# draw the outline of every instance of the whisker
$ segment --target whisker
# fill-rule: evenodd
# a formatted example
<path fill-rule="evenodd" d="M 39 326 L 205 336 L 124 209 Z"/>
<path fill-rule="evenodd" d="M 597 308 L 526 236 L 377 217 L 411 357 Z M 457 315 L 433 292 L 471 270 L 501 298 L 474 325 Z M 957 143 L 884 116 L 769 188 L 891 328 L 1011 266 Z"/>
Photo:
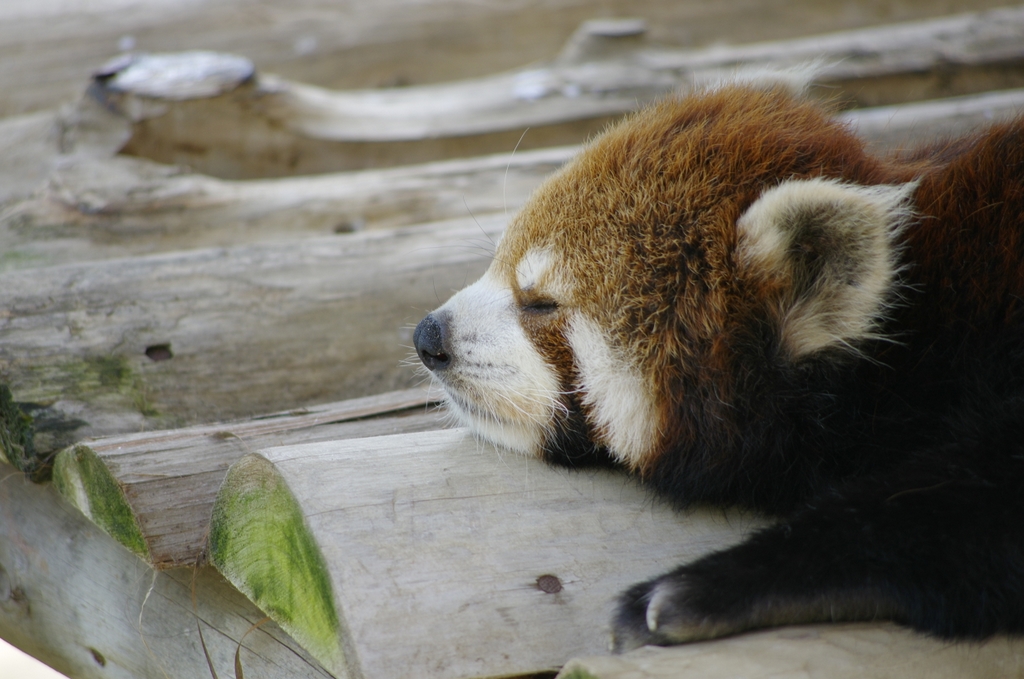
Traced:
<path fill-rule="evenodd" d="M 494 241 L 479 222 L 469 205 L 464 195 L 462 196 L 464 206 L 471 217 L 481 232 L 489 240 L 492 250 L 495 245 Z"/>
<path fill-rule="evenodd" d="M 528 126 L 523 132 L 516 144 L 509 158 L 504 175 L 502 188 L 503 200 L 503 207 L 506 218 L 508 217 L 507 202 L 506 194 L 507 180 L 508 175 L 513 158 L 521 143 L 530 129 Z"/>

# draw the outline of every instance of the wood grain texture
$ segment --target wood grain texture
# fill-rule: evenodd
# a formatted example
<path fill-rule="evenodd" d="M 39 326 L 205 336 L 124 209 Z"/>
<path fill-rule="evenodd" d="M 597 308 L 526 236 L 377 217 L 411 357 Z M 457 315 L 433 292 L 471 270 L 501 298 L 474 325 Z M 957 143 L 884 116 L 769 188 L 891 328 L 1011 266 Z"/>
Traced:
<path fill-rule="evenodd" d="M 276 0 L 207 0 L 198 4 L 159 0 L 138 3 L 115 0 L 92 0 L 86 4 L 61 0 L 7 0 L 0 4 L 0 60 L 6 67 L 0 75 L 0 115 L 7 116 L 56 106 L 78 93 L 83 80 L 122 44 L 125 48 L 155 52 L 185 49 L 210 49 L 245 54 L 263 69 L 297 80 L 335 88 L 371 88 L 452 80 L 508 70 L 556 54 L 580 22 L 599 16 L 639 16 L 648 19 L 655 42 L 684 46 L 723 42 L 736 44 L 944 15 L 1001 6 L 1006 0 L 904 0 L 898 5 L 878 0 L 866 0 L 855 5 L 817 0 L 794 0 L 778 6 L 744 0 L 713 4 L 670 0 L 604 0 L 598 5 L 577 0 L 543 0 L 539 2 L 468 3 L 457 0 L 383 0 L 369 4 L 325 3 L 320 0 L 293 0 L 284 11 Z"/>
<path fill-rule="evenodd" d="M 274 465 L 293 493 L 330 569 L 337 609 L 351 632 L 349 660 L 366 679 L 416 675 L 422 677 L 482 677 L 515 675 L 557 669 L 572 655 L 604 652 L 608 641 L 607 623 L 613 598 L 628 585 L 713 549 L 735 542 L 756 523 L 752 517 L 702 510 L 678 514 L 621 475 L 607 472 L 576 472 L 553 468 L 534 460 L 499 452 L 457 430 L 272 448 L 259 453 Z"/>
<path fill-rule="evenodd" d="M 978 643 L 951 643 L 926 637 L 888 623 L 828 625 L 783 628 L 745 634 L 740 636 L 670 648 L 648 647 L 619 656 L 603 656 L 574 659 L 558 674 L 558 679 L 673 679 L 690 676 L 705 679 L 733 679 L 737 677 L 771 677 L 775 679 L 995 679 L 1020 676 L 1024 671 L 1024 641 L 1001 637 Z"/>
<path fill-rule="evenodd" d="M 116 542 L 61 499 L 51 487 L 33 484 L 7 465 L 0 467 L 0 637 L 75 679 L 146 679 L 211 677 L 197 631 L 200 625 L 216 671 L 220 677 L 234 677 L 234 656 L 241 643 L 240 656 L 246 678 L 293 677 L 297 679 L 325 679 L 331 675 L 272 621 L 247 632 L 265 616 L 211 568 L 157 572 Z"/>
<path fill-rule="evenodd" d="M 439 220 L 516 211 L 536 186 L 577 152 L 579 147 L 559 147 L 404 167 L 292 178 L 235 181 L 223 180 L 136 158 L 85 154 L 61 160 L 34 194 L 11 202 L 0 213 L 0 271 L 154 253 L 189 248 L 253 244 L 417 224 Z M 841 118 L 880 151 L 959 134 L 994 121 L 1009 119 L 1024 108 L 1024 90 L 1011 90 L 939 100 L 842 112 Z M 0 175 L 23 177 L 23 166 L 0 160 Z"/>
<path fill-rule="evenodd" d="M 411 356 L 411 331 L 417 321 L 453 291 L 479 276 L 489 263 L 490 246 L 505 224 L 504 215 L 420 227 L 227 248 L 201 250 L 0 273 L 0 378 L 8 383 L 17 401 L 36 403 L 37 433 L 49 417 L 52 441 L 37 435 L 37 449 L 54 450 L 84 437 L 229 419 L 408 387 L 420 379 L 403 361 Z M 146 353 L 154 348 L 167 350 L 156 360 Z"/>
<path fill-rule="evenodd" d="M 580 27 L 592 49 L 569 49 L 547 63 L 483 78 L 432 85 L 386 89 L 335 91 L 267 76 L 257 77 L 220 96 L 187 99 L 157 98 L 147 89 L 145 97 L 117 84 L 120 77 L 130 78 L 132 66 L 96 82 L 91 92 L 108 108 L 119 112 L 134 125 L 123 152 L 171 164 L 186 164 L 214 176 L 237 178 L 306 174 L 398 164 L 505 151 L 513 147 L 525 128 L 530 132 L 521 139 L 523 149 L 581 142 L 612 120 L 656 98 L 741 66 L 786 67 L 821 59 L 824 65 L 816 82 L 830 86 L 826 94 L 859 106 L 890 104 L 1024 86 L 1024 46 L 1018 38 L 1024 30 L 1024 9 L 1010 8 L 771 43 L 690 50 L 632 47 L 635 36 L 627 31 L 601 33 L 594 23 Z"/>
<path fill-rule="evenodd" d="M 227 181 L 191 172 L 186 169 L 125 156 L 81 155 L 60 160 L 44 182 L 32 185 L 33 193 L 0 208 L 0 271 L 188 249 L 289 241 L 314 236 L 327 236 L 517 211 L 535 187 L 579 150 L 575 147 L 561 147 L 379 170 L 266 180 Z M 23 174 L 18 167 L 0 158 L 0 176 Z"/>
<path fill-rule="evenodd" d="M 437 397 L 422 389 L 412 389 L 259 417 L 251 420 L 209 424 L 174 430 L 136 433 L 86 441 L 59 453 L 54 476 L 57 487 L 87 516 L 93 515 L 89 503 L 78 500 L 79 479 L 66 477 L 64 458 L 76 459 L 84 453 L 97 459 L 116 482 L 143 537 L 145 558 L 156 568 L 189 566 L 203 560 L 214 500 L 229 467 L 245 455 L 266 447 L 433 430 L 443 426 L 444 414 L 433 405 Z M 100 526 L 116 522 L 117 516 L 93 518 Z"/>

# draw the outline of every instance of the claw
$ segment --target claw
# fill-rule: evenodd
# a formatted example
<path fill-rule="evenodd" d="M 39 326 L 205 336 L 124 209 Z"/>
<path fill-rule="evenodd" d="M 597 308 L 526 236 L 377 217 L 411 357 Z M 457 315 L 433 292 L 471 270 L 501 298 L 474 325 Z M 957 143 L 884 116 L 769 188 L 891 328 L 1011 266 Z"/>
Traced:
<path fill-rule="evenodd" d="M 659 616 L 666 603 L 675 593 L 675 587 L 663 582 L 656 585 L 650 595 L 648 605 L 646 611 L 646 624 L 650 632 L 657 632 L 659 624 Z"/>

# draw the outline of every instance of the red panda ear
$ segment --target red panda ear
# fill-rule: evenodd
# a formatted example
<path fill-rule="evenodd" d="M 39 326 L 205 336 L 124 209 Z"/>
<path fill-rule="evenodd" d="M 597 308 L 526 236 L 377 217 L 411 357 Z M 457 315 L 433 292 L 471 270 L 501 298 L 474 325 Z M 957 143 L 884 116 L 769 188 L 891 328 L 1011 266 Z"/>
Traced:
<path fill-rule="evenodd" d="M 765 192 L 738 220 L 737 260 L 741 274 L 767 295 L 770 311 L 778 323 L 782 348 L 794 359 L 831 347 L 855 348 L 858 341 L 874 336 L 879 321 L 893 296 L 898 254 L 894 238 L 910 213 L 907 203 L 915 185 L 863 187 L 826 179 L 790 180 Z"/>

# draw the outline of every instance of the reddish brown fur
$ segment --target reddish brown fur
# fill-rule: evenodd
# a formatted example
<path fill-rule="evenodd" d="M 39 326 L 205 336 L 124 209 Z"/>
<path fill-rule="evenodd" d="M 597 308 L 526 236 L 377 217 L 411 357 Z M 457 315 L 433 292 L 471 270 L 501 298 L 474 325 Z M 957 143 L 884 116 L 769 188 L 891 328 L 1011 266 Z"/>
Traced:
<path fill-rule="evenodd" d="M 1024 134 L 1021 121 L 994 126 L 966 144 L 962 141 L 956 145 L 961 152 L 948 165 L 925 174 L 915 195 L 915 203 L 921 217 L 917 226 L 907 232 L 908 259 L 915 263 L 915 269 L 908 274 L 930 300 L 927 305 L 914 305 L 915 322 L 929 329 L 957 317 L 962 325 L 956 331 L 992 331 L 1020 309 L 1024 286 L 1024 232 L 1019 227 L 1023 214 L 1005 209 L 1006 205 L 1021 205 L 1024 193 L 1021 171 L 1024 166 Z M 965 226 L 961 228 L 940 228 L 941 224 Z"/>
<path fill-rule="evenodd" d="M 497 443 L 565 465 L 619 462 L 678 504 L 743 505 L 779 515 L 779 522 L 735 546 L 633 587 L 620 598 L 613 625 L 617 648 L 676 643 L 776 624 L 885 616 L 929 633 L 962 638 L 1024 632 L 1024 315 L 1024 119 L 891 158 L 876 158 L 825 108 L 778 89 L 732 85 L 655 105 L 608 131 L 543 186 L 506 232 L 489 274 L 422 321 L 413 338 L 422 359 L 460 399 L 463 372 L 479 378 L 478 389 L 543 409 L 511 434 L 466 408 L 464 420 Z"/>
<path fill-rule="evenodd" d="M 528 248 L 551 245 L 580 294 L 559 304 L 580 308 L 622 342 L 624 352 L 638 361 L 661 408 L 662 439 L 644 465 L 650 471 L 669 441 L 678 446 L 710 431 L 701 423 L 708 418 L 728 418 L 735 385 L 732 342 L 748 334 L 755 308 L 776 295 L 768 282 L 753 283 L 738 276 L 734 260 L 737 218 L 765 190 L 783 180 L 823 176 L 861 184 L 900 183 L 912 178 L 912 170 L 867 156 L 860 141 L 832 117 L 832 111 L 779 91 L 729 87 L 703 96 L 672 99 L 638 113 L 609 131 L 539 191 L 502 244 L 498 259 L 516 263 Z M 532 329 L 534 341 L 543 351 L 566 346 L 556 324 Z M 563 371 L 570 369 L 563 356 L 548 356 Z"/>

